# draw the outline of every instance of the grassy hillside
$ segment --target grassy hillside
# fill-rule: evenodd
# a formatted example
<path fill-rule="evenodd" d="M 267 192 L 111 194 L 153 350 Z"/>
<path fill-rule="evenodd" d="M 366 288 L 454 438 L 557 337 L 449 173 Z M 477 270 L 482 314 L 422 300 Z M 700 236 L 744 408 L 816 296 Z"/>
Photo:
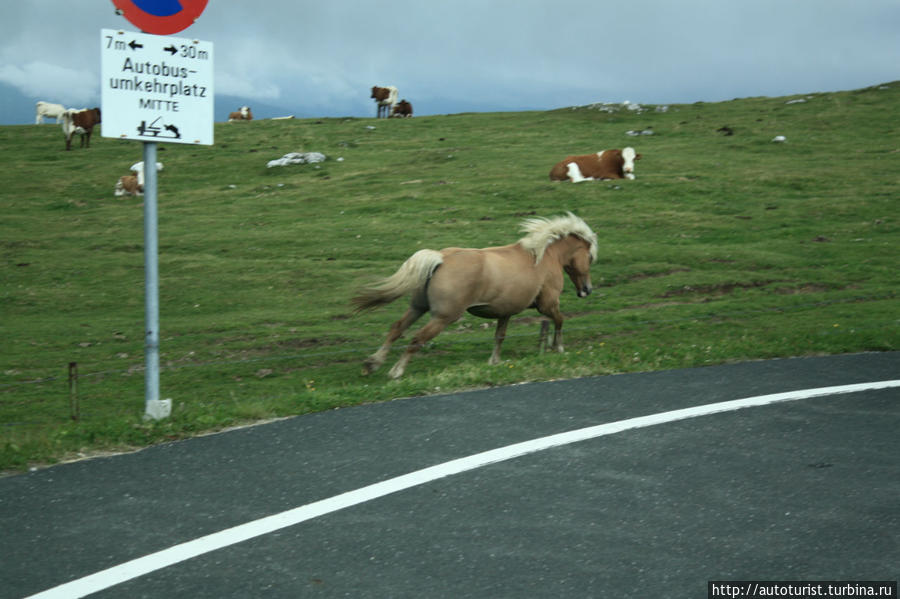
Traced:
<path fill-rule="evenodd" d="M 66 151 L 59 126 L 0 127 L 2 287 L 0 291 L 0 470 L 18 469 L 92 452 L 134 447 L 245 422 L 405 396 L 526 381 L 696 366 L 759 358 L 897 349 L 898 203 L 900 176 L 900 82 L 858 91 L 669 106 L 667 111 L 608 111 L 598 105 L 545 112 L 446 115 L 401 120 L 325 119 L 218 124 L 213 148 L 162 144 L 159 202 L 162 397 L 173 398 L 173 417 L 161 422 L 143 422 L 143 217 L 140 198 L 114 198 L 113 184 L 141 155 L 141 143 L 95 137 L 92 148 Z M 493 323 L 467 316 L 444 332 L 412 362 L 403 380 L 389 381 L 385 369 L 365 378 L 360 366 L 405 307 L 402 301 L 379 311 L 354 316 L 347 301 L 361 281 L 389 274 L 416 249 L 512 243 L 523 217 L 558 215 L 569 209 L 584 218 L 600 236 L 600 257 L 593 270 L 595 294 L 579 301 L 568 282 L 561 302 L 566 321 L 564 354 L 536 354 L 539 318 L 530 310 L 511 322 L 502 365 L 489 367 Z M 630 145 L 642 154 L 635 181 L 552 183 L 546 177 L 551 165 L 566 155 Z M 293 151 L 319 151 L 329 156 L 325 164 L 266 168 L 266 162 Z M 78 363 L 77 394 L 71 394 L 66 367 Z M 77 397 L 81 418 L 72 420 L 71 398 Z M 653 131 L 654 135 L 626 136 L 628 130 Z"/>

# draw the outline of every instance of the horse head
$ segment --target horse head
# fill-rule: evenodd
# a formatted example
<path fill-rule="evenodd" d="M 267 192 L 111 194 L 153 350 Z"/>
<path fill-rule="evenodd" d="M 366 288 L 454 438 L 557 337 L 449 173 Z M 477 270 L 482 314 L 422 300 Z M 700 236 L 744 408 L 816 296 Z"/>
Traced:
<path fill-rule="evenodd" d="M 573 249 L 568 255 L 568 259 L 563 263 L 563 267 L 576 289 L 577 295 L 582 298 L 586 297 L 591 293 L 592 289 L 590 274 L 590 267 L 593 261 L 593 257 L 590 243 L 574 235 L 569 235 L 569 239 L 573 241 Z"/>

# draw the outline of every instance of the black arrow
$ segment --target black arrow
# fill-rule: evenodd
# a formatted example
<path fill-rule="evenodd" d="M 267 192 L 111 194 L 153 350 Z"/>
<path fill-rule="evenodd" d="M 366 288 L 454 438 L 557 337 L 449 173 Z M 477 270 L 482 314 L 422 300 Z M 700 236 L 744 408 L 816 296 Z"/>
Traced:
<path fill-rule="evenodd" d="M 171 55 L 172 55 L 176 54 L 177 50 L 175 46 L 173 45 L 172 45 L 169 47 L 163 48 L 163 50 L 171 53 Z"/>
<path fill-rule="evenodd" d="M 135 50 L 138 48 L 143 48 L 143 45 L 138 43 L 134 40 L 132 40 L 128 45 L 133 49 L 131 50 Z"/>

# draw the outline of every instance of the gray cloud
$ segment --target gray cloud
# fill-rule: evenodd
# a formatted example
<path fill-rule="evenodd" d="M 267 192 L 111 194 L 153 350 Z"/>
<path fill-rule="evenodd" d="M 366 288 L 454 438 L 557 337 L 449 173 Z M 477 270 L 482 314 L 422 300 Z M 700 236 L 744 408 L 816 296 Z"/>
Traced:
<path fill-rule="evenodd" d="M 365 117 L 374 113 L 367 91 L 371 85 L 394 85 L 417 106 L 416 114 L 476 110 L 547 108 L 603 101 L 658 103 L 726 100 L 737 97 L 851 89 L 898 79 L 899 46 L 895 38 L 900 25 L 900 4 L 893 0 L 869 0 L 857 4 L 834 0 L 683 0 L 636 0 L 620 3 L 574 0 L 564 4 L 547 0 L 458 0 L 451 2 L 345 0 L 323 3 L 273 0 L 264 4 L 212 2 L 194 26 L 175 36 L 201 39 L 215 43 L 217 92 L 284 107 L 308 115 L 354 114 Z M 68 11 L 72 0 L 36 0 L 6 5 L 0 31 L 0 80 L 29 96 L 76 105 L 98 101 L 100 28 L 136 29 L 114 13 L 111 2 L 93 2 Z"/>

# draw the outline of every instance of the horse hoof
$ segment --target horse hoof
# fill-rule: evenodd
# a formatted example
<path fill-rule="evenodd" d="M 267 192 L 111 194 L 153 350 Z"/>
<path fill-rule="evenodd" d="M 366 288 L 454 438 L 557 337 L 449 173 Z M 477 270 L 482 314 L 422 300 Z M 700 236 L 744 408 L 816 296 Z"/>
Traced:
<path fill-rule="evenodd" d="M 372 357 L 370 357 L 364 361 L 363 365 L 362 374 L 367 376 L 377 370 L 381 366 L 381 362 Z"/>

